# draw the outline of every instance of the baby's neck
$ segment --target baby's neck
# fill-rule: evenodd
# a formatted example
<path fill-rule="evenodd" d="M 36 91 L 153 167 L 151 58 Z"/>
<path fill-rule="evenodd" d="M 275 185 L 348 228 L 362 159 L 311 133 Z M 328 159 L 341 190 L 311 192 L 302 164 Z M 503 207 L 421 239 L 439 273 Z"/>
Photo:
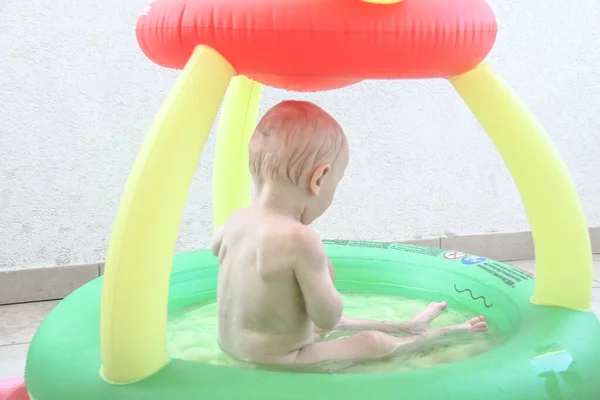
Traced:
<path fill-rule="evenodd" d="M 256 207 L 268 211 L 288 216 L 300 222 L 306 206 L 307 201 L 306 197 L 299 188 L 290 185 L 276 184 L 262 184 L 256 186 L 256 195 L 253 204 Z"/>

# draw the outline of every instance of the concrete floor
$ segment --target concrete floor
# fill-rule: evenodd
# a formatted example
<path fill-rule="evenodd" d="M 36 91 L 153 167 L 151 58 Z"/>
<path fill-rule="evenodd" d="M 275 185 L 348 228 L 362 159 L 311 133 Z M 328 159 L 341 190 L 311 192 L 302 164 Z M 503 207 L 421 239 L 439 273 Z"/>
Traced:
<path fill-rule="evenodd" d="M 27 303 L 4 306 L 0 306 L 0 380 L 9 377 L 23 377 L 26 356 L 29 344 L 38 326 L 58 301 L 47 301 L 45 302 Z M 600 319 L 600 256 L 594 256 L 594 266 L 596 279 L 593 291 L 593 310 Z M 534 260 L 525 260 L 508 263 L 516 267 L 534 272 Z"/>

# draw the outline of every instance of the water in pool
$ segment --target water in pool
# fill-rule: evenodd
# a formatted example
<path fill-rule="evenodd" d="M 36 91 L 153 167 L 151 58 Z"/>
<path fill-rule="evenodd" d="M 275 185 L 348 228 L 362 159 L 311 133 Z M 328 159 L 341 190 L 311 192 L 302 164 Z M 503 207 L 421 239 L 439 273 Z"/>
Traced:
<path fill-rule="evenodd" d="M 168 327 L 168 347 L 169 357 L 212 364 L 256 368 L 251 364 L 238 362 L 221 351 L 217 343 L 217 309 L 215 301 L 192 306 L 178 311 L 169 316 Z M 498 344 L 499 337 L 491 326 L 489 332 L 483 334 L 459 336 L 446 339 L 422 353 L 408 357 L 398 357 L 351 364 L 331 363 L 317 367 L 310 372 L 337 373 L 373 373 L 407 369 L 425 368 L 438 364 L 459 361 L 483 353 Z M 344 293 L 344 313 L 349 316 L 376 320 L 395 321 L 405 320 L 426 306 L 426 301 L 402 298 L 398 296 Z M 475 315 L 449 308 L 445 311 L 431 324 L 433 328 L 462 323 Z M 334 340 L 351 334 L 351 332 L 332 332 L 325 340 Z"/>

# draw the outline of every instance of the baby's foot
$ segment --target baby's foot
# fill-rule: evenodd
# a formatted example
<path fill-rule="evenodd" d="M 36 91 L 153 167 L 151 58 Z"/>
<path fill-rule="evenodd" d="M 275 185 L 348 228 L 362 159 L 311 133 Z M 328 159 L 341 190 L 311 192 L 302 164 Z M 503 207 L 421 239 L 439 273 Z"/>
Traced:
<path fill-rule="evenodd" d="M 411 319 L 411 321 L 414 325 L 414 329 L 415 333 L 425 333 L 431 329 L 430 326 L 431 321 L 438 317 L 441 313 L 447 306 L 447 302 L 432 302 L 423 310 L 414 315 Z"/>
<path fill-rule="evenodd" d="M 483 332 L 487 331 L 487 324 L 483 316 L 479 316 L 469 320 L 465 323 L 453 326 L 435 329 L 431 329 L 425 334 L 421 337 L 426 337 L 430 340 L 434 340 L 451 335 L 463 333 L 472 333 Z"/>
<path fill-rule="evenodd" d="M 483 316 L 480 316 L 473 318 L 466 322 L 458 325 L 446 328 L 450 331 L 462 331 L 479 332 L 483 332 L 487 331 L 487 324 Z"/>

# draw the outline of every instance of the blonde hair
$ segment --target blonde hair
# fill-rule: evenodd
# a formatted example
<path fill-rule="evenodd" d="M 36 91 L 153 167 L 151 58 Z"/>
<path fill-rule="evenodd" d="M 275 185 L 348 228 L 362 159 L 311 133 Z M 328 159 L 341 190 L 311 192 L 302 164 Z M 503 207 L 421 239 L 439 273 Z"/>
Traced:
<path fill-rule="evenodd" d="M 284 101 L 270 108 L 260 121 L 250 141 L 249 152 L 250 170 L 257 184 L 267 181 L 286 182 L 298 186 L 303 175 L 317 167 L 328 164 L 333 164 L 343 147 L 347 145 L 346 139 L 342 129 L 335 119 L 322 109 L 314 104 L 303 101 Z"/>

